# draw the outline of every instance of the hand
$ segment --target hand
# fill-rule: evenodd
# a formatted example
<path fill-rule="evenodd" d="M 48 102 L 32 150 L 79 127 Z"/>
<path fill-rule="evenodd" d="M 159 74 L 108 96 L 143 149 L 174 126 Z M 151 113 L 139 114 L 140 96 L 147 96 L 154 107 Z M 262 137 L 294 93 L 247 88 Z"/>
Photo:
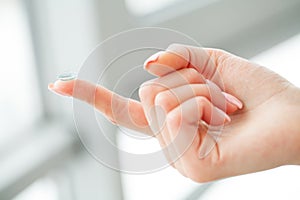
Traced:
<path fill-rule="evenodd" d="M 231 115 L 231 122 L 225 125 L 222 138 L 210 154 L 205 159 L 197 159 L 198 152 L 195 152 L 192 157 L 185 155 L 184 164 L 186 171 L 182 173 L 194 180 L 199 182 L 208 181 L 230 176 L 263 170 L 286 164 L 299 164 L 299 144 L 298 123 L 294 121 L 299 118 L 299 90 L 291 85 L 279 76 L 261 67 L 240 58 L 219 50 L 208 49 L 202 50 L 192 47 L 176 46 L 176 52 L 182 56 L 182 57 L 166 52 L 162 53 L 159 58 L 147 66 L 148 70 L 157 75 L 162 76 L 168 73 L 186 68 L 194 68 L 206 78 L 216 83 L 222 90 L 235 96 L 242 100 L 244 104 L 244 109 Z M 81 80 L 63 82 L 58 80 L 55 84 L 50 84 L 49 88 L 61 94 L 75 97 L 85 101 L 93 105 L 114 122 L 132 129 L 152 134 L 145 116 L 143 108 L 139 102 L 123 98 L 111 92 L 100 86 L 95 86 Z M 116 109 L 119 109 L 118 115 L 113 115 L 111 101 L 114 96 L 118 99 L 119 105 Z M 81 92 L 73 94 L 74 83 L 80 88 L 82 88 Z M 173 68 L 173 71 L 168 69 L 161 69 L 162 64 Z M 218 71 L 219 78 L 216 78 L 215 71 Z M 95 99 L 91 95 L 96 90 Z M 201 91 L 198 96 L 206 96 Z M 204 54 L 207 59 L 200 59 Z M 208 58 L 213 64 L 206 62 Z M 127 110 L 129 110 L 129 116 Z"/>
<path fill-rule="evenodd" d="M 163 77 L 146 82 L 140 88 L 140 97 L 150 128 L 159 141 L 170 163 L 182 173 L 188 177 L 188 173 L 181 160 L 189 157 L 191 161 L 192 157 L 186 152 L 191 151 L 194 156 L 198 160 L 207 156 L 216 143 L 216 140 L 222 131 L 217 131 L 225 122 L 229 122 L 230 118 L 226 113 L 234 113 L 238 108 L 242 108 L 242 103 L 234 97 L 221 91 L 218 86 L 208 81 L 194 69 L 190 68 L 185 68 L 173 72 Z M 207 124 L 211 125 L 207 133 Z M 201 124 L 204 129 L 198 129 Z M 214 129 L 212 133 L 211 127 Z"/>
<path fill-rule="evenodd" d="M 300 102 L 299 89 L 293 86 L 287 81 L 278 75 L 260 66 L 220 50 L 199 48 L 179 45 L 169 46 L 169 51 L 160 53 L 146 63 L 147 70 L 153 74 L 161 76 L 174 73 L 174 70 L 179 70 L 187 68 L 192 68 L 196 70 L 206 78 L 216 83 L 222 90 L 235 96 L 242 100 L 245 108 L 230 115 L 232 119 L 230 123 L 225 124 L 221 139 L 211 153 L 203 159 L 198 159 L 199 148 L 201 149 L 203 142 L 209 136 L 200 129 L 191 146 L 178 161 L 176 168 L 183 174 L 198 182 L 209 181 L 230 176 L 259 171 L 287 164 L 299 164 L 300 136 L 299 130 Z M 185 103 L 177 104 L 177 108 L 169 109 L 169 101 L 175 96 L 179 98 L 183 95 L 176 90 L 165 92 L 157 91 L 160 80 L 153 84 L 149 84 L 141 93 L 142 104 L 153 106 L 162 107 L 166 113 L 166 125 L 162 132 L 167 143 L 172 142 L 177 135 L 186 133 L 185 129 L 195 131 L 188 126 L 196 126 L 197 118 L 195 114 L 205 109 L 205 104 L 211 107 L 204 97 L 192 97 Z M 156 101 L 147 102 L 149 96 Z M 192 101 L 198 103 L 200 98 L 200 107 Z M 188 93 L 188 87 L 184 90 Z M 178 112 L 180 106 L 182 111 Z"/>

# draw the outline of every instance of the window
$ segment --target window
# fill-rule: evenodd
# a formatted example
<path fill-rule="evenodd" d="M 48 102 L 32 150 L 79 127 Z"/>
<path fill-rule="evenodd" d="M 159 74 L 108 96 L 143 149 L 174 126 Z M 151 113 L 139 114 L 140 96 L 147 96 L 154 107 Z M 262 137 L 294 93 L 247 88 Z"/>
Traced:
<path fill-rule="evenodd" d="M 118 191 L 114 181 L 119 180 L 119 176 L 113 176 L 109 170 L 99 168 L 99 164 L 80 148 L 78 144 L 73 121 L 68 112 L 72 106 L 71 99 L 64 99 L 56 96 L 47 90 L 47 85 L 50 81 L 54 81 L 57 74 L 71 67 L 76 68 L 88 53 L 100 40 L 94 41 L 97 34 L 94 9 L 94 4 L 90 1 L 61 1 L 1 0 L 0 5 L 0 71 L 1 75 L 0 82 L 0 124 L 0 199 L 12 199 L 23 200 L 39 198 L 52 200 L 65 199 L 90 199 L 95 196 L 106 195 L 107 199 L 120 199 Z M 89 172 L 92 176 L 81 175 L 81 173 Z M 98 187 L 102 182 L 104 187 Z M 110 177 L 103 179 L 103 175 Z"/>
<path fill-rule="evenodd" d="M 53 179 L 49 178 L 41 178 L 35 182 L 18 195 L 13 199 L 16 200 L 42 200 L 40 199 L 47 200 L 59 200 L 59 190 L 57 185 Z"/>
<path fill-rule="evenodd" d="M 276 72 L 297 86 L 300 87 L 300 80 L 297 72 L 300 65 L 300 60 L 298 59 L 300 50 L 300 32 L 299 34 L 283 42 L 256 56 L 252 58 L 252 60 Z"/>
<path fill-rule="evenodd" d="M 19 137 L 27 132 L 22 131 L 24 127 L 29 127 L 37 119 L 41 112 L 40 98 L 39 98 L 33 55 L 29 30 L 25 14 L 21 2 L 17 0 L 5 0 L 0 2 L 0 53 L 1 57 L 0 62 L 0 89 L 1 93 L 0 102 L 0 119 L 1 123 L 0 130 L 0 152 L 3 147 L 18 136 Z"/>
<path fill-rule="evenodd" d="M 164 8 L 180 1 L 183 1 L 181 0 L 150 0 L 152 1 L 146 0 L 125 0 L 126 5 L 129 11 L 135 15 L 139 16 L 149 14 L 155 11 L 160 10 Z"/>

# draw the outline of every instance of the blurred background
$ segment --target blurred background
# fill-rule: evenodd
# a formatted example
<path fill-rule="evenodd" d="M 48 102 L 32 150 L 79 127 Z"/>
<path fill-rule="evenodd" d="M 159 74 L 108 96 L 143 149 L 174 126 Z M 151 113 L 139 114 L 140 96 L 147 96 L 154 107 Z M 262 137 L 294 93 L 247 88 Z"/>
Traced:
<path fill-rule="evenodd" d="M 169 28 L 185 33 L 205 46 L 221 48 L 259 63 L 279 73 L 296 85 L 300 86 L 299 72 L 300 60 L 300 0 L 294 0 L 212 0 L 116 0 L 110 1 L 96 0 L 0 0 L 0 157 L 0 199 L 31 200 L 63 200 L 104 199 L 110 200 L 119 199 L 133 200 L 144 199 L 246 199 L 300 199 L 300 166 L 287 166 L 263 172 L 231 178 L 206 184 L 197 184 L 181 176 L 177 171 L 170 167 L 151 174 L 135 175 L 119 173 L 101 165 L 88 154 L 78 140 L 72 114 L 72 100 L 68 98 L 61 98 L 48 91 L 47 84 L 54 81 L 58 74 L 66 70 L 78 70 L 84 60 L 95 46 L 108 37 L 121 31 L 137 27 L 153 26 Z M 133 151 L 142 151 L 144 141 L 127 141 L 126 138 L 118 137 L 119 145 L 130 145 Z M 150 141 L 154 149 L 158 147 L 157 141 Z M 110 134 L 117 134 L 118 129 L 112 129 Z"/>

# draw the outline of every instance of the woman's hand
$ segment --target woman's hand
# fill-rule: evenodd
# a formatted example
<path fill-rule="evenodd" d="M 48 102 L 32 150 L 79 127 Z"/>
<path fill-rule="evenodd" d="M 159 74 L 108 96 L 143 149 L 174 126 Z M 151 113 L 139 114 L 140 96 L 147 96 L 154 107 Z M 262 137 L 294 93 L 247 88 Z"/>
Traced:
<path fill-rule="evenodd" d="M 275 73 L 255 64 L 220 50 L 210 49 L 202 49 L 194 47 L 179 45 L 172 45 L 167 52 L 159 53 L 145 64 L 148 71 L 156 75 L 169 77 L 176 69 L 179 73 L 182 69 L 192 68 L 219 86 L 224 91 L 243 101 L 244 108 L 230 115 L 231 123 L 226 123 L 222 131 L 222 137 L 210 154 L 201 160 L 198 156 L 204 141 L 214 139 L 200 128 L 190 147 L 180 158 L 175 165 L 181 173 L 198 182 L 209 181 L 221 178 L 264 170 L 287 164 L 299 164 L 300 156 L 300 129 L 299 125 L 300 113 L 300 94 L 299 89 L 293 86 L 287 81 Z M 189 99 L 170 107 L 168 101 L 175 96 L 180 99 L 184 89 L 186 94 L 194 87 L 190 85 L 182 90 L 170 90 L 166 92 L 157 91 L 157 85 L 162 85 L 156 82 L 141 91 L 142 104 L 151 104 L 164 109 L 166 113 L 166 124 L 162 132 L 166 144 L 171 143 L 178 134 L 189 134 L 185 129 L 194 131 L 199 116 L 209 124 L 212 123 L 204 118 L 205 108 L 213 107 L 210 103 L 208 96 L 202 94 L 198 97 L 191 94 Z M 147 103 L 149 95 L 155 99 L 154 103 Z M 216 100 L 211 102 L 216 108 L 218 103 Z M 210 116 L 208 120 L 214 120 Z M 219 118 L 216 113 L 215 118 Z M 179 146 L 174 144 L 175 148 Z"/>
<path fill-rule="evenodd" d="M 231 122 L 226 123 L 222 131 L 222 137 L 210 154 L 203 159 L 199 159 L 199 153 L 202 143 L 207 137 L 205 127 L 200 129 L 196 134 L 192 144 L 174 165 L 184 175 L 196 181 L 201 182 L 268 169 L 286 164 L 300 164 L 300 136 L 298 123 L 300 116 L 299 106 L 300 98 L 299 90 L 278 75 L 262 67 L 220 50 L 207 49 L 178 45 L 172 45 L 167 52 L 162 52 L 159 56 L 146 62 L 146 69 L 152 73 L 162 77 L 153 82 L 160 87 L 154 86 L 155 89 L 151 92 L 151 100 L 145 97 L 148 89 L 141 89 L 141 95 L 142 103 L 121 97 L 100 86 L 95 86 L 87 82 L 80 80 L 63 82 L 59 81 L 49 85 L 50 89 L 63 95 L 73 96 L 91 104 L 110 119 L 116 123 L 132 129 L 147 133 L 152 135 L 155 123 L 149 125 L 148 121 L 151 117 L 151 105 L 159 106 L 165 110 L 162 116 L 166 117 L 166 126 L 156 126 L 162 134 L 158 134 L 158 138 L 162 146 L 169 144 L 177 133 L 182 133 L 188 130 L 195 131 L 195 124 L 201 119 L 208 124 L 216 125 L 223 124 L 227 117 L 225 113 L 230 114 Z M 218 105 L 219 101 L 210 98 L 209 88 L 222 88 L 215 94 L 221 98 L 226 99 L 225 103 Z M 164 80 L 176 75 L 182 78 L 183 82 L 178 85 Z M 221 91 L 231 94 L 241 100 L 244 105 L 243 109 L 234 113 L 241 104 L 230 95 L 221 96 Z M 186 130 L 178 131 L 181 125 L 174 123 L 184 121 L 194 125 L 191 129 L 187 126 Z M 142 85 L 146 88 L 154 87 L 152 82 Z M 75 82 L 79 89 L 74 95 L 73 90 Z M 210 84 L 204 84 L 206 79 L 211 80 Z M 164 100 L 173 99 L 170 105 Z M 160 130 L 159 127 L 168 127 L 167 130 Z M 177 110 L 181 108 L 184 108 L 182 113 Z M 117 102 L 113 107 L 110 102 Z M 161 90 L 156 88 L 166 88 Z"/>

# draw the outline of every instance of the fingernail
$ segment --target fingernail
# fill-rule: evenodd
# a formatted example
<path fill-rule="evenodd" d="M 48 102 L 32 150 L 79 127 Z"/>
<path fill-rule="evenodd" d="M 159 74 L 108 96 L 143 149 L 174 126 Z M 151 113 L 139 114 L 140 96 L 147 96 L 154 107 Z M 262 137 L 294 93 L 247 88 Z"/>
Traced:
<path fill-rule="evenodd" d="M 232 95 L 228 94 L 229 93 L 222 92 L 226 99 L 226 100 L 235 105 L 240 109 L 242 109 L 243 105 L 243 103 L 238 99 Z"/>
<path fill-rule="evenodd" d="M 213 136 L 209 134 L 206 134 L 205 138 L 204 136 L 204 140 L 201 145 L 199 151 L 198 157 L 199 159 L 203 159 L 209 155 L 210 153 L 214 148 L 217 142 Z"/>
<path fill-rule="evenodd" d="M 227 122 L 231 122 L 231 118 L 224 112 L 222 111 L 225 115 L 224 114 L 225 118 L 225 124 Z"/>
<path fill-rule="evenodd" d="M 160 55 L 161 54 L 165 51 L 160 51 L 156 53 L 151 56 L 147 59 L 146 60 L 144 63 L 144 68 L 146 68 L 149 63 L 157 61 Z"/>
<path fill-rule="evenodd" d="M 225 119 L 224 123 L 231 122 L 231 118 L 223 111 L 220 109 L 216 108 L 220 116 L 222 116 L 223 119 Z"/>

